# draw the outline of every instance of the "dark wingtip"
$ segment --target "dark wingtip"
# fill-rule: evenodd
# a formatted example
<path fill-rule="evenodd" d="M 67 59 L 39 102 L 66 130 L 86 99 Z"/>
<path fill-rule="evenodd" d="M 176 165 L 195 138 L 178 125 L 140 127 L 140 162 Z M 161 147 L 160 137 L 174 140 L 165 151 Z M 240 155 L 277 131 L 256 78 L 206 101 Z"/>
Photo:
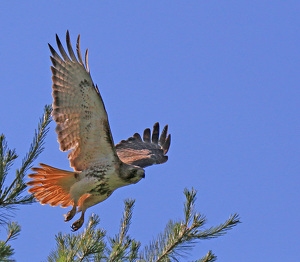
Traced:
<path fill-rule="evenodd" d="M 166 138 L 168 129 L 168 125 L 167 125 L 164 127 L 159 139 L 159 144 L 162 145 L 165 143 Z"/>
<path fill-rule="evenodd" d="M 89 74 L 90 71 L 89 70 L 88 57 L 88 49 L 86 49 L 85 56 L 85 62 L 86 70 Z"/>
<path fill-rule="evenodd" d="M 73 61 L 77 62 L 77 59 L 75 55 L 72 47 L 71 42 L 69 31 L 70 30 L 67 30 L 66 37 L 66 41 L 69 54 L 72 60 Z"/>
<path fill-rule="evenodd" d="M 79 61 L 79 63 L 83 65 L 84 67 L 84 64 L 82 58 L 80 47 L 80 33 L 77 38 L 76 48 L 77 54 Z"/>
<path fill-rule="evenodd" d="M 67 29 L 66 36 L 66 40 L 67 46 L 68 48 L 68 44 L 69 46 L 71 43 L 69 31 Z"/>
<path fill-rule="evenodd" d="M 70 60 L 62 45 L 60 40 L 57 34 L 56 35 L 56 42 L 59 50 L 61 54 L 64 59 L 64 60 L 69 61 L 70 61 Z"/>
<path fill-rule="evenodd" d="M 149 142 L 150 143 L 151 130 L 148 128 L 147 128 L 144 130 L 143 137 L 144 142 Z"/>
<path fill-rule="evenodd" d="M 61 45 L 60 39 L 59 38 L 57 34 L 56 35 L 56 41 L 58 46 L 60 44 Z"/>
<path fill-rule="evenodd" d="M 171 139 L 171 134 L 169 134 L 165 142 L 162 146 L 164 153 L 165 155 L 167 153 L 170 147 Z"/>
<path fill-rule="evenodd" d="M 52 61 L 53 64 L 53 59 L 57 60 L 58 61 L 62 61 L 62 59 L 55 50 L 50 44 L 48 44 L 50 51 L 53 57 L 50 56 L 50 57 Z"/>
<path fill-rule="evenodd" d="M 159 132 L 159 124 L 160 123 L 156 122 L 153 127 L 152 140 L 153 143 L 158 144 Z"/>
<path fill-rule="evenodd" d="M 48 46 L 52 55 L 54 56 L 55 52 L 56 53 L 53 47 L 48 43 Z"/>
<path fill-rule="evenodd" d="M 48 45 L 51 51 L 53 48 L 49 42 Z"/>
<path fill-rule="evenodd" d="M 140 141 L 142 141 L 142 139 L 139 133 L 135 133 L 133 136 L 134 138 Z"/>
<path fill-rule="evenodd" d="M 54 67 L 58 64 L 57 63 L 56 60 L 52 57 L 50 55 L 50 59 Z"/>

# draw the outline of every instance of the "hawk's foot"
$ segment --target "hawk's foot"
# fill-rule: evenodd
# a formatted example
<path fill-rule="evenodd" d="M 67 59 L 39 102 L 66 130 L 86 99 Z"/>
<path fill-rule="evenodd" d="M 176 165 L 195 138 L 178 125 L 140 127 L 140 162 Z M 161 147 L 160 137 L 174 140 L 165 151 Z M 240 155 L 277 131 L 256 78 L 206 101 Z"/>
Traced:
<path fill-rule="evenodd" d="M 64 221 L 66 222 L 69 221 L 75 216 L 76 212 L 76 206 L 72 206 L 74 207 L 66 214 L 68 215 L 64 215 L 65 219 Z"/>
<path fill-rule="evenodd" d="M 81 216 L 80 219 L 79 219 L 73 223 L 71 227 L 73 231 L 73 232 L 78 230 L 83 224 L 84 220 L 84 216 Z"/>

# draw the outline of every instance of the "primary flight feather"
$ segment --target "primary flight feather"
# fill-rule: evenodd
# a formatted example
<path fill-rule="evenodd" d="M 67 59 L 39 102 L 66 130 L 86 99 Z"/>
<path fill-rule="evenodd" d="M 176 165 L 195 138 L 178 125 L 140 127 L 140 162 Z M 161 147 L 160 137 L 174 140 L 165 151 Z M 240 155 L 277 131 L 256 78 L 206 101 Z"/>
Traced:
<path fill-rule="evenodd" d="M 35 173 L 29 175 L 33 180 L 26 184 L 32 186 L 29 190 L 41 204 L 50 204 L 51 206 L 72 207 L 65 217 L 65 221 L 71 220 L 77 212 L 82 212 L 80 218 L 71 225 L 74 232 L 82 226 L 86 209 L 108 198 L 116 188 L 137 183 L 145 176 L 143 168 L 155 164 L 160 164 L 166 162 L 168 158 L 165 154 L 169 151 L 171 137 L 167 133 L 169 126 L 165 126 L 159 137 L 159 123 L 154 124 L 152 134 L 150 128 L 144 129 L 143 138 L 137 133 L 115 145 L 112 136 L 105 107 L 97 86 L 92 82 L 88 64 L 88 49 L 85 54 L 85 64 L 83 61 L 80 48 L 80 35 L 78 36 L 76 48 L 77 58 L 73 50 L 70 39 L 69 33 L 67 30 L 66 40 L 68 55 L 56 34 L 56 40 L 60 56 L 50 44 L 49 45 L 52 56 L 50 57 L 53 65 L 51 69 L 52 73 L 53 118 L 57 125 L 55 130 L 57 134 L 61 151 L 69 151 L 68 158 L 74 171 L 66 171 L 42 164 L 37 168 L 31 168 Z"/>

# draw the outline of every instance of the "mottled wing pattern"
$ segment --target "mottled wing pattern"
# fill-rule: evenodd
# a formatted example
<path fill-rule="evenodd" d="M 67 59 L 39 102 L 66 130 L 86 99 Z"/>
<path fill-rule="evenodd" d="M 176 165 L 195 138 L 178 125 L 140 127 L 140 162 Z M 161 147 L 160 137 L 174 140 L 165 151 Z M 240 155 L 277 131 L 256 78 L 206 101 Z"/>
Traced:
<path fill-rule="evenodd" d="M 126 140 L 123 140 L 115 146 L 118 155 L 121 161 L 128 164 L 139 166 L 143 168 L 155 164 L 159 164 L 164 163 L 168 160 L 168 156 L 166 156 L 170 146 L 171 137 L 170 133 L 167 137 L 168 126 L 166 125 L 163 130 L 159 138 L 159 123 L 155 123 L 153 127 L 152 137 L 151 134 L 151 130 L 148 128 L 144 130 L 143 137 L 143 141 L 140 135 L 136 133 L 131 137 Z"/>
<path fill-rule="evenodd" d="M 51 68 L 52 72 L 53 90 L 53 118 L 57 124 L 56 131 L 61 151 L 73 150 L 67 155 L 70 161 L 70 165 L 77 171 L 81 171 L 104 159 L 111 161 L 118 159 L 116 154 L 105 108 L 97 86 L 94 86 L 89 70 L 88 63 L 88 49 L 86 52 L 84 65 L 81 54 L 80 47 L 80 34 L 77 40 L 77 53 L 78 61 L 75 55 L 70 42 L 69 32 L 67 32 L 66 39 L 68 52 L 68 56 L 56 34 L 56 40 L 58 48 L 61 54 L 61 58 L 49 43 L 49 45 L 52 55 L 51 60 L 53 65 Z"/>

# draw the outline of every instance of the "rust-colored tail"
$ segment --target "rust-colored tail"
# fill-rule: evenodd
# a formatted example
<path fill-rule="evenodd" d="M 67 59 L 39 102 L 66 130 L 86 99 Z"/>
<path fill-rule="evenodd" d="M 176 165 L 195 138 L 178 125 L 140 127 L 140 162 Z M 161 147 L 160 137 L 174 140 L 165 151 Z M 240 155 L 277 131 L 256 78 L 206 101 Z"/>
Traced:
<path fill-rule="evenodd" d="M 75 177 L 77 173 L 75 172 L 67 171 L 59 169 L 43 164 L 38 164 L 42 167 L 38 168 L 32 168 L 32 170 L 36 172 L 27 176 L 30 178 L 35 179 L 27 183 L 28 186 L 34 186 L 28 190 L 29 193 L 33 193 L 36 199 L 42 204 L 48 204 L 51 206 L 56 206 L 61 205 L 61 207 L 67 207 L 73 204 L 73 200 L 69 194 L 70 188 L 77 181 Z"/>

